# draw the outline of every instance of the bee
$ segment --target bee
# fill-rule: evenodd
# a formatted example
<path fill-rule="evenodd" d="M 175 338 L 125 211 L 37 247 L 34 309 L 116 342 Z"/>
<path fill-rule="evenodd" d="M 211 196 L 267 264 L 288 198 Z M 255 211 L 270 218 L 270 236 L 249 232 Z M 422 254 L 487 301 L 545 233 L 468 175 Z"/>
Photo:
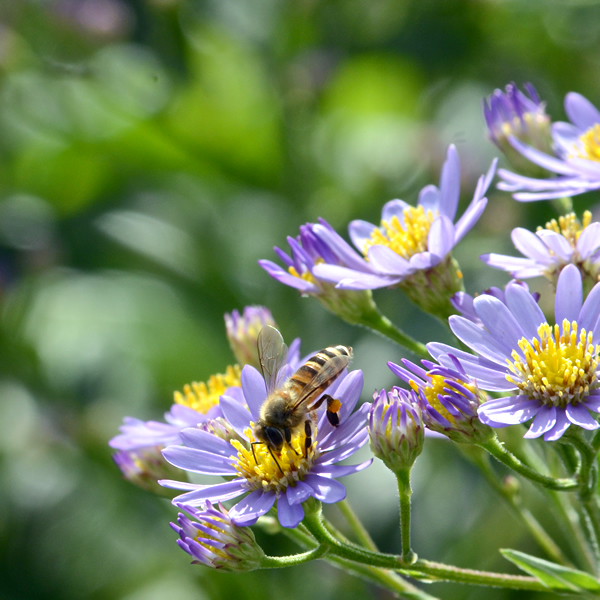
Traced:
<path fill-rule="evenodd" d="M 336 428 L 339 424 L 339 410 L 342 403 L 327 394 L 318 396 L 337 379 L 352 358 L 352 348 L 340 345 L 323 349 L 314 355 L 292 375 L 285 381 L 282 368 L 286 363 L 288 349 L 279 331 L 272 326 L 264 326 L 259 334 L 257 342 L 259 359 L 267 391 L 267 397 L 261 408 L 259 419 L 253 430 L 256 441 L 252 443 L 254 452 L 254 444 L 266 444 L 279 469 L 283 473 L 275 457 L 274 452 L 280 453 L 285 442 L 291 447 L 292 436 L 303 426 L 306 438 L 304 453 L 305 457 L 312 443 L 312 412 L 327 402 L 327 420 Z"/>

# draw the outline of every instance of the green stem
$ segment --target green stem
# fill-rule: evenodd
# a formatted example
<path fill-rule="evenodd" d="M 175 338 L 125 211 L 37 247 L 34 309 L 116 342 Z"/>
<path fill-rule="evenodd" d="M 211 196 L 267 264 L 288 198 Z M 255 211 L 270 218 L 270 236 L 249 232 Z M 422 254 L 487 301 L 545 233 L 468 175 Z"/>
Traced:
<path fill-rule="evenodd" d="M 577 490 L 580 486 L 579 481 L 572 479 L 557 479 L 543 475 L 527 466 L 508 450 L 504 446 L 496 436 L 480 444 L 480 445 L 498 460 L 510 468 L 524 477 L 544 487 L 558 491 L 572 491 Z"/>
<path fill-rule="evenodd" d="M 411 544 L 411 499 L 412 491 L 410 481 L 410 469 L 401 469 L 396 474 L 400 504 L 400 518 L 401 540 L 402 556 L 403 560 L 406 564 L 410 564 L 416 561 L 417 555 L 412 551 Z"/>
<path fill-rule="evenodd" d="M 264 569 L 277 568 L 283 568 L 293 566 L 321 558 L 326 555 L 328 551 L 328 546 L 321 545 L 306 552 L 294 555 L 280 557 L 270 556 L 264 556 L 260 562 L 260 568 Z"/>
<path fill-rule="evenodd" d="M 400 597 L 409 600 L 439 600 L 423 592 L 404 580 L 396 573 L 387 569 L 357 563 L 329 554 L 322 557 L 329 563 L 365 580 L 376 584 L 395 593 Z M 303 547 L 314 549 L 318 544 L 313 537 L 301 530 L 305 526 L 301 525 L 294 529 L 287 529 L 281 530 L 285 535 Z M 332 533 L 344 539 L 342 535 L 331 526 Z"/>
<path fill-rule="evenodd" d="M 424 344 L 415 340 L 406 334 L 396 326 L 376 309 L 362 313 L 356 323 L 372 330 L 397 343 L 410 351 L 417 356 L 422 358 L 429 359 L 431 358 Z"/>
<path fill-rule="evenodd" d="M 490 463 L 489 455 L 476 446 L 459 445 L 463 451 L 464 455 L 476 465 L 490 485 L 507 503 L 512 512 L 522 521 L 539 545 L 553 561 L 570 567 L 574 566 L 563 553 L 560 548 L 554 541 L 531 512 L 521 504 L 518 490 L 513 487 L 502 482 Z"/>
<path fill-rule="evenodd" d="M 343 500 L 337 503 L 337 506 L 351 528 L 359 542 L 366 548 L 375 552 L 377 552 L 378 548 L 363 524 L 357 516 L 350 505 L 347 500 Z"/>
<path fill-rule="evenodd" d="M 441 580 L 509 588 L 542 591 L 548 590 L 545 586 L 533 577 L 509 575 L 465 569 L 421 560 L 407 566 L 399 556 L 394 555 L 374 553 L 351 544 L 344 544 L 333 536 L 324 524 L 320 509 L 306 513 L 304 524 L 311 533 L 320 544 L 329 546 L 329 556 L 333 555 L 352 562 L 405 572 L 414 576 L 419 573 Z"/>

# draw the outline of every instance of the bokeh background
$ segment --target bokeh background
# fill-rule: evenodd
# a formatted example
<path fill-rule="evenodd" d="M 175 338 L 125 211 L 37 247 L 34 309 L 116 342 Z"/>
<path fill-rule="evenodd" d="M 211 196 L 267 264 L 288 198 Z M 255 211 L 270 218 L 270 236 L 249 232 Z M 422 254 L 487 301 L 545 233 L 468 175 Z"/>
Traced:
<path fill-rule="evenodd" d="M 387 598 L 391 595 L 319 562 L 288 570 L 229 575 L 190 565 L 167 523 L 176 516 L 170 504 L 124 482 L 111 460 L 108 442 L 125 415 L 159 419 L 183 384 L 223 371 L 233 360 L 224 335 L 223 313 L 250 304 L 268 305 L 288 341 L 301 335 L 305 352 L 338 342 L 355 346 L 355 367 L 365 369 L 365 396 L 395 381 L 384 364 L 405 355 L 389 342 L 340 322 L 318 304 L 271 280 L 256 264 L 304 223 L 322 216 L 343 233 L 353 217 L 377 222 L 383 202 L 398 197 L 413 203 L 421 186 L 437 181 L 448 143 L 456 144 L 461 156 L 464 206 L 497 151 L 485 137 L 480 98 L 511 81 L 534 83 L 554 119 L 563 119 L 562 98 L 572 89 L 600 102 L 600 8 L 595 1 L 572 2 L 453 0 L 5 0 L 0 7 L 0 598 L 10 600 L 159 600 Z M 503 546 L 541 554 L 527 534 L 450 443 L 431 441 L 416 466 L 414 477 L 414 547 L 421 556 L 462 566 L 515 572 L 496 552 Z M 508 280 L 506 274 L 484 269 L 477 256 L 489 250 L 513 254 L 508 233 L 516 224 L 533 228 L 554 214 L 545 203 L 523 205 L 492 189 L 488 208 L 478 226 L 455 251 L 471 293 Z M 350 500 L 384 550 L 398 551 L 396 493 L 393 479 L 378 465 L 347 480 Z M 408 303 L 398 290 L 375 293 L 380 309 L 421 341 L 448 339 L 443 328 Z M 528 594 L 437 584 L 426 589 L 445 598 L 521 598 Z M 259 536 L 272 554 L 296 551 L 283 537 Z M 594 197 L 576 199 L 577 210 L 593 205 Z M 541 504 L 534 491 L 525 489 L 529 501 Z M 334 507 L 328 514 L 343 526 Z"/>

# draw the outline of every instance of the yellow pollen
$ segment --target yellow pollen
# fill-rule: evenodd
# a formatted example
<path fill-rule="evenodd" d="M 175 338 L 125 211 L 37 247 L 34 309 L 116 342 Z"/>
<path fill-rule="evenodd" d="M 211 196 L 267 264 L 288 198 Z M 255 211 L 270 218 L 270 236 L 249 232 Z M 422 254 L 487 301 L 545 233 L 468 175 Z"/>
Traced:
<path fill-rule="evenodd" d="M 574 213 L 570 213 L 559 217 L 558 222 L 555 218 L 545 224 L 545 229 L 552 231 L 563 236 L 569 243 L 572 248 L 576 249 L 577 242 L 583 230 L 591 224 L 592 219 L 592 215 L 590 211 L 586 211 L 585 210 L 581 224 Z M 538 227 L 537 231 L 543 230 L 543 227 Z"/>
<path fill-rule="evenodd" d="M 507 380 L 515 384 L 522 393 L 530 398 L 542 401 L 546 404 L 563 407 L 570 403 L 575 404 L 584 401 L 591 391 L 599 386 L 596 373 L 600 360 L 600 344 L 593 344 L 593 334 L 582 328 L 579 333 L 576 321 L 570 323 L 564 319 L 561 333 L 558 325 L 551 326 L 544 322 L 538 329 L 538 336 L 532 340 L 520 339 L 519 346 L 524 358 L 515 350 L 512 354 L 513 361 L 508 360 L 508 367 L 513 375 L 507 375 Z"/>
<path fill-rule="evenodd" d="M 430 380 L 430 384 L 422 388 L 428 403 L 451 423 L 456 424 L 455 416 L 451 415 L 439 400 L 438 397 L 440 395 L 444 396 L 450 393 L 457 394 L 466 397 L 458 389 L 454 388 L 447 379 L 440 375 L 435 375 L 427 374 L 427 378 Z M 475 384 L 461 382 L 461 386 L 467 389 L 474 394 L 479 393 Z M 418 394 L 419 388 L 416 382 L 412 381 L 409 384 Z"/>
<path fill-rule="evenodd" d="M 246 479 L 252 489 L 257 490 L 280 492 L 284 491 L 289 485 L 293 485 L 304 478 L 310 471 L 317 457 L 315 448 L 316 430 L 313 423 L 313 443 L 304 456 L 306 436 L 303 429 L 297 434 L 292 436 L 291 447 L 285 442 L 279 454 L 274 449 L 272 454 L 267 444 L 259 443 L 253 445 L 243 444 L 235 439 L 230 442 L 238 452 L 235 467 L 237 472 Z M 244 432 L 250 442 L 256 442 L 252 430 L 253 422 Z"/>
<path fill-rule="evenodd" d="M 293 276 L 313 284 L 316 284 L 316 280 L 312 274 L 309 270 L 307 270 L 301 274 L 297 271 L 295 267 L 291 266 L 288 268 L 288 272 Z M 315 260 L 315 265 L 319 264 L 323 264 L 325 262 L 323 258 L 319 258 Z"/>
<path fill-rule="evenodd" d="M 600 161 L 600 124 L 595 124 L 583 134 L 579 138 L 579 142 L 574 149 L 574 153 L 570 155 L 570 158 L 581 158 L 594 161 Z"/>
<path fill-rule="evenodd" d="M 404 208 L 402 224 L 396 215 L 389 221 L 382 220 L 381 229 L 375 228 L 372 233 L 370 239 L 365 242 L 362 253 L 366 256 L 369 248 L 374 245 L 382 245 L 388 247 L 402 257 L 408 260 L 412 256 L 427 250 L 428 236 L 430 227 L 434 219 L 438 216 L 438 211 L 426 210 L 421 206 Z"/>
<path fill-rule="evenodd" d="M 199 544 L 220 558 L 225 559 L 231 558 L 227 553 L 216 545 L 209 544 L 205 540 L 215 541 L 219 543 L 222 541 L 217 536 L 213 536 L 201 530 L 194 539 Z M 219 534 L 226 530 L 217 525 L 203 519 L 202 524 L 206 527 L 214 531 Z M 216 517 L 211 517 L 212 520 L 217 521 L 224 524 L 225 528 L 230 527 L 224 520 Z"/>
<path fill-rule="evenodd" d="M 206 414 L 210 409 L 218 404 L 220 396 L 230 387 L 240 387 L 241 383 L 240 379 L 241 371 L 238 365 L 228 366 L 225 374 L 217 374 L 210 377 L 207 383 L 201 382 L 194 382 L 184 385 L 183 392 L 174 391 L 174 402 L 191 408 L 202 414 Z"/>

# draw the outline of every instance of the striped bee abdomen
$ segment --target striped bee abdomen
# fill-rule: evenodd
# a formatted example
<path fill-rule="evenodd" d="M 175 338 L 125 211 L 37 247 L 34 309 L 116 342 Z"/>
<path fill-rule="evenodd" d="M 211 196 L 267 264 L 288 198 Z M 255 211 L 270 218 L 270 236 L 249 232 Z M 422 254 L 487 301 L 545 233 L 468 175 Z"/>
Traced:
<path fill-rule="evenodd" d="M 336 380 L 352 358 L 352 348 L 341 345 L 329 347 L 318 352 L 296 371 L 288 381 L 289 386 L 294 389 L 299 396 L 299 402 L 306 402 L 315 398 Z"/>

